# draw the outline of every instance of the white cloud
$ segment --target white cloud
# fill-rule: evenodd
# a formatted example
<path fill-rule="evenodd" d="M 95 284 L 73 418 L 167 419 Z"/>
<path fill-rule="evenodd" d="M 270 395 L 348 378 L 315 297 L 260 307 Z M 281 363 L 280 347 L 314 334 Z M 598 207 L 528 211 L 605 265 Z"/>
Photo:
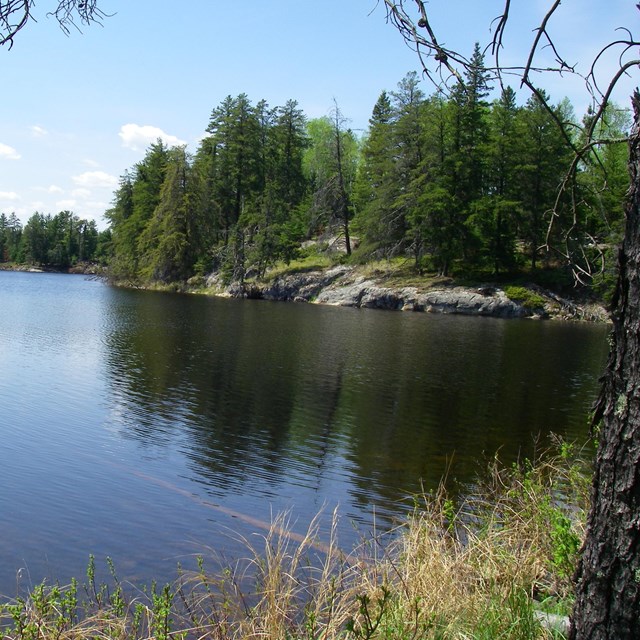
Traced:
<path fill-rule="evenodd" d="M 82 162 L 87 166 L 97 169 L 100 165 L 100 163 L 94 160 L 90 159 L 84 159 Z"/>
<path fill-rule="evenodd" d="M 56 202 L 55 204 L 57 209 L 61 211 L 67 210 L 71 210 L 77 205 L 77 201 L 73 199 L 65 199 Z"/>
<path fill-rule="evenodd" d="M 4 158 L 12 160 L 20 159 L 20 154 L 12 147 L 6 144 L 0 143 L 0 158 Z"/>
<path fill-rule="evenodd" d="M 0 201 L 15 201 L 20 199 L 20 196 L 15 192 L 0 191 Z"/>
<path fill-rule="evenodd" d="M 50 185 L 47 190 L 48 192 L 53 194 L 56 193 L 63 193 L 64 191 L 62 188 L 56 185 Z"/>
<path fill-rule="evenodd" d="M 38 125 L 33 125 L 31 128 L 31 132 L 33 137 L 42 137 L 47 135 L 48 131 L 42 127 Z"/>
<path fill-rule="evenodd" d="M 115 188 L 118 184 L 118 179 L 115 177 L 102 171 L 89 171 L 72 177 L 73 182 L 83 188 L 91 188 L 102 187 Z"/>
<path fill-rule="evenodd" d="M 137 151 L 145 149 L 159 138 L 169 146 L 183 145 L 187 143 L 175 136 L 170 135 L 166 133 L 160 128 L 149 125 L 139 125 L 131 123 L 122 126 L 118 135 L 122 138 L 122 143 L 124 147 Z"/>
<path fill-rule="evenodd" d="M 75 198 L 80 198 L 85 199 L 91 196 L 91 192 L 89 189 L 83 188 L 79 188 L 71 191 L 71 195 Z"/>

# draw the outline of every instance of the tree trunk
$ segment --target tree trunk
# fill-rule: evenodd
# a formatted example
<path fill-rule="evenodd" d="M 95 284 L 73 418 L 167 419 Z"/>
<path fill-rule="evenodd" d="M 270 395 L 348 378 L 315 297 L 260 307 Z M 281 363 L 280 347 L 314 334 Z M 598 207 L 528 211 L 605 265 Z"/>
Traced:
<path fill-rule="evenodd" d="M 573 640 L 592 639 L 640 639 L 640 93 L 633 95 L 634 121 L 631 137 L 629 166 L 631 183 L 626 210 L 625 238 L 620 252 L 618 281 L 613 304 L 614 324 L 610 356 L 594 421 L 601 428 L 592 491 L 592 503 L 587 525 L 587 535 L 576 577 L 576 599 L 570 636 Z"/>

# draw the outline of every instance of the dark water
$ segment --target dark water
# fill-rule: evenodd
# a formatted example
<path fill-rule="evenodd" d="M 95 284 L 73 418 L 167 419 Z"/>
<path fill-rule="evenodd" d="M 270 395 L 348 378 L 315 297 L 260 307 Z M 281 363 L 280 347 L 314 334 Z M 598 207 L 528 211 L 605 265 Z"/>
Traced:
<path fill-rule="evenodd" d="M 373 524 L 384 529 L 406 510 L 410 493 L 435 487 L 445 470 L 461 481 L 470 481 L 481 466 L 479 460 L 499 449 L 506 460 L 533 454 L 536 436 L 552 432 L 583 442 L 587 436 L 587 416 L 607 354 L 607 327 L 531 321 L 510 321 L 244 301 L 121 290 L 78 276 L 0 272 L 0 593 L 10 595 L 44 579 L 66 581 L 73 575 L 82 577 L 90 553 L 100 563 L 111 556 L 121 577 L 147 583 L 174 579 L 177 562 L 189 566 L 195 554 L 245 555 L 238 538 L 262 534 L 272 515 L 290 509 L 294 527 L 302 530 L 319 510 L 339 507 L 342 543 L 347 547 Z"/>

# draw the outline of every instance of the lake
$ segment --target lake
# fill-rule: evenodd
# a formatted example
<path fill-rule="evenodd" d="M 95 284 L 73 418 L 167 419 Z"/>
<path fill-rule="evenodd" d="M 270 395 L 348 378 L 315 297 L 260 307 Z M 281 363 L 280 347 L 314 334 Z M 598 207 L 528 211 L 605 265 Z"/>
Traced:
<path fill-rule="evenodd" d="M 177 565 L 192 566 L 196 555 L 216 554 L 231 559 L 247 553 L 239 538 L 263 534 L 273 515 L 289 510 L 293 529 L 304 530 L 315 513 L 340 509 L 340 541 L 346 549 L 373 528 L 386 530 L 410 508 L 412 493 L 435 488 L 443 474 L 468 484 L 496 452 L 506 461 L 535 454 L 551 432 L 582 443 L 588 439 L 587 421 L 607 355 L 608 328 L 600 325 L 480 318 L 325 307 L 311 305 L 223 299 L 120 289 L 78 275 L 0 272 L 0 595 L 13 596 L 43 580 L 67 582 L 72 575 L 82 579 L 91 553 L 101 569 L 111 557 L 121 578 L 147 584 L 174 580 Z"/>

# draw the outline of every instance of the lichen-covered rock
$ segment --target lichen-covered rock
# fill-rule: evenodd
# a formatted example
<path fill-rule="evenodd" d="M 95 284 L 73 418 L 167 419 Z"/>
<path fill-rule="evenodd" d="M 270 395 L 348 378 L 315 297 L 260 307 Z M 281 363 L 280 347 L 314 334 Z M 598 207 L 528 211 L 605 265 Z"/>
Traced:
<path fill-rule="evenodd" d="M 360 279 L 347 284 L 335 283 L 319 292 L 314 301 L 319 304 L 397 310 L 407 310 L 472 315 L 481 315 L 499 317 L 524 317 L 531 314 L 527 309 L 509 299 L 501 290 L 496 289 L 489 293 L 460 287 L 436 289 L 421 293 L 415 288 L 407 287 L 397 289 L 378 286 L 370 280 Z"/>
<path fill-rule="evenodd" d="M 490 293 L 459 287 L 449 289 L 433 290 L 418 296 L 418 306 L 429 312 L 451 313 L 469 315 L 479 315 L 508 318 L 523 317 L 531 315 L 529 310 L 508 298 L 500 289 L 495 289 Z"/>
<path fill-rule="evenodd" d="M 349 269 L 346 267 L 339 266 L 325 271 L 317 271 L 302 273 L 291 274 L 278 277 L 263 287 L 262 292 L 262 297 L 271 300 L 286 300 L 309 301 L 316 297 L 321 291 L 343 275 Z"/>

